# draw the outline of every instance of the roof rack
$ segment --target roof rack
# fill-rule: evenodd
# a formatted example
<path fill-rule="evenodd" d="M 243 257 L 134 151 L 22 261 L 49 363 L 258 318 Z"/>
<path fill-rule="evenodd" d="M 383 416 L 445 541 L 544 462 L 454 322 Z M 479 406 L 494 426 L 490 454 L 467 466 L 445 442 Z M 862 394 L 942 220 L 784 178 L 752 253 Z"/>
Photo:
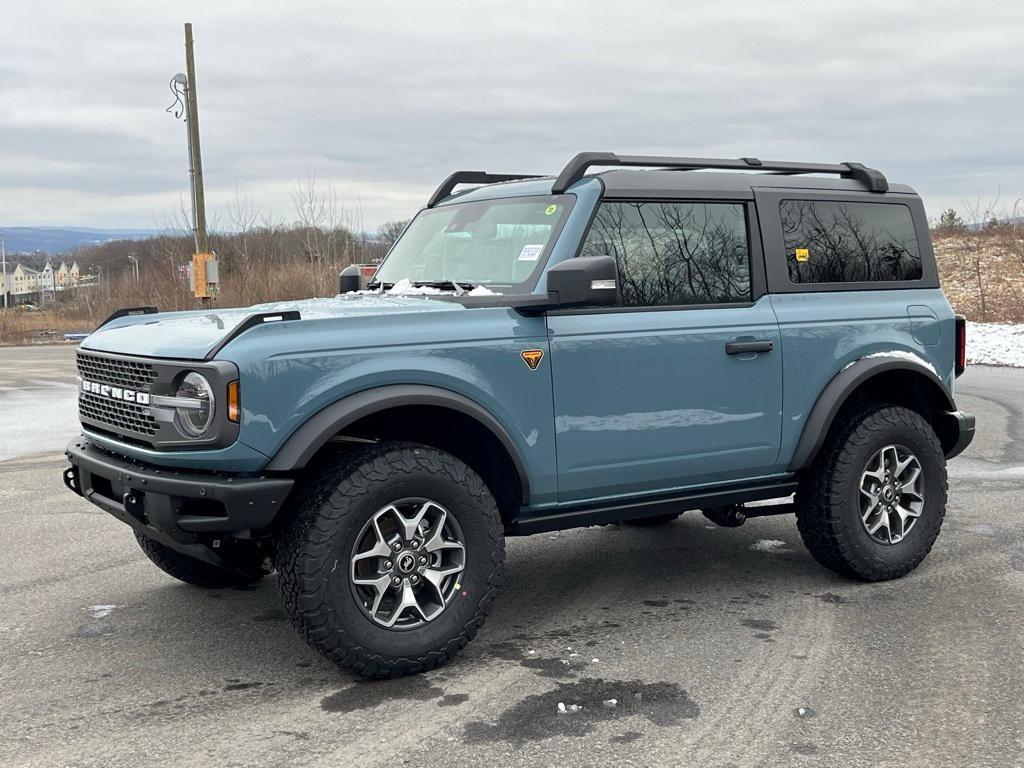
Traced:
<path fill-rule="evenodd" d="M 544 177 L 540 175 L 512 174 L 492 174 L 480 171 L 458 171 L 453 173 L 436 189 L 427 202 L 427 208 L 431 208 L 451 194 L 455 187 L 461 184 L 486 184 Z"/>
<path fill-rule="evenodd" d="M 858 163 L 849 162 L 836 164 L 813 164 L 778 161 L 763 161 L 753 157 L 734 159 L 672 157 L 659 156 L 617 155 L 613 153 L 595 152 L 583 152 L 572 158 L 559 174 L 552 187 L 551 194 L 562 194 L 573 184 L 583 178 L 588 169 L 595 166 L 657 167 L 678 170 L 710 169 L 766 171 L 784 175 L 811 173 L 836 174 L 843 178 L 850 178 L 861 182 L 869 191 L 883 193 L 889 190 L 887 179 L 881 172 Z"/>

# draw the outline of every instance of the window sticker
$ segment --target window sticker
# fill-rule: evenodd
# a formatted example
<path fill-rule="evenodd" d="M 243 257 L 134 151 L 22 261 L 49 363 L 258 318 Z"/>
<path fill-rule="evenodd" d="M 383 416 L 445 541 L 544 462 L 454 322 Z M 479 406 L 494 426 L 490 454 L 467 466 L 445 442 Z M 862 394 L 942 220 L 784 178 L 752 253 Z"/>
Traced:
<path fill-rule="evenodd" d="M 544 248 L 544 244 L 528 244 L 523 247 L 518 257 L 518 261 L 532 262 L 537 261 Z"/>
<path fill-rule="evenodd" d="M 556 204 L 550 204 L 545 210 L 545 215 L 551 216 L 556 212 L 558 208 Z"/>
<path fill-rule="evenodd" d="M 795 248 L 795 258 L 797 262 L 805 262 L 809 261 L 809 249 L 805 248 Z"/>

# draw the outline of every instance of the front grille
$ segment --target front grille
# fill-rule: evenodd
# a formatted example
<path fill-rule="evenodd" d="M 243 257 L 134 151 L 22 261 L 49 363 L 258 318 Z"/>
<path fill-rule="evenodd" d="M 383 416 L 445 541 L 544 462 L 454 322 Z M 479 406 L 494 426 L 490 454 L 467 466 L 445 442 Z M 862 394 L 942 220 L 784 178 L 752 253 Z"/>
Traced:
<path fill-rule="evenodd" d="M 117 401 L 90 393 L 79 392 L 79 411 L 81 416 L 107 425 L 116 432 L 126 431 L 152 436 L 156 435 L 158 427 L 148 408 L 137 404 Z"/>
<path fill-rule="evenodd" d="M 79 391 L 79 407 L 80 417 L 103 425 L 116 434 L 132 433 L 151 437 L 157 435 L 159 427 L 148 406 L 107 397 L 90 392 Z M 97 356 L 79 352 L 77 356 L 77 366 L 81 378 L 88 381 L 141 392 L 148 392 L 157 375 L 152 365 L 144 362 Z"/>
<path fill-rule="evenodd" d="M 115 386 L 129 388 L 139 391 L 148 392 L 151 384 L 155 379 L 157 375 L 152 365 L 147 363 L 96 356 L 79 352 L 77 358 L 77 365 L 80 376 L 85 379 Z"/>

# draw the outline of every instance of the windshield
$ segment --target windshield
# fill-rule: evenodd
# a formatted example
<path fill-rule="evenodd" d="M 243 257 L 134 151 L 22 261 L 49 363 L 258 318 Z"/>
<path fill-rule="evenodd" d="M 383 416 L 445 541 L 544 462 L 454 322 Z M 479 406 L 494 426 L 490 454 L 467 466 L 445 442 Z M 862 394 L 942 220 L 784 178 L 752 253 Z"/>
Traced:
<path fill-rule="evenodd" d="M 437 285 L 455 283 L 467 289 L 482 285 L 529 290 L 530 286 L 525 285 L 546 257 L 574 200 L 573 196 L 550 195 L 459 203 L 424 210 L 416 217 L 393 247 L 375 277 L 375 284 L 384 283 L 386 288 L 405 279 L 416 285 Z"/>

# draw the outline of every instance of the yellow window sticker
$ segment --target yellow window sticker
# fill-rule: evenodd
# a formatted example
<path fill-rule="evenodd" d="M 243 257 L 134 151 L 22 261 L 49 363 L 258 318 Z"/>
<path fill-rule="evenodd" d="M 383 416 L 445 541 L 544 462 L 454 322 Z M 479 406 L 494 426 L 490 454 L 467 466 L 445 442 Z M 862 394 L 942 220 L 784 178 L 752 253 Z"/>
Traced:
<path fill-rule="evenodd" d="M 809 261 L 809 249 L 805 248 L 795 248 L 795 258 L 797 262 L 805 262 Z"/>
<path fill-rule="evenodd" d="M 553 215 L 557 210 L 557 205 L 551 203 L 545 210 L 545 215 Z"/>

